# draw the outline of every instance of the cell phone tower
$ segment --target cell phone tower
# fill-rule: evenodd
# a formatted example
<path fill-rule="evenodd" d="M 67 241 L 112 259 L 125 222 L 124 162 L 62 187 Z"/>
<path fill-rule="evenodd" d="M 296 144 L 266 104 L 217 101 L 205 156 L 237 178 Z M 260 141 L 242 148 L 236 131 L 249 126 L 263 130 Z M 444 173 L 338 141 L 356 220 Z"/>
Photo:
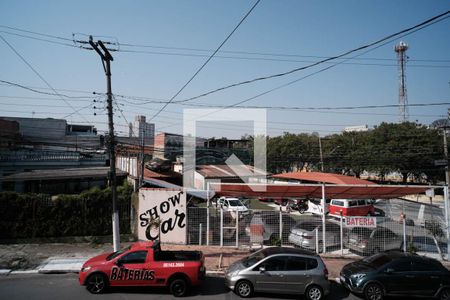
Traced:
<path fill-rule="evenodd" d="M 399 102 L 400 122 L 407 122 L 409 117 L 408 112 L 408 107 L 406 83 L 406 63 L 407 59 L 406 52 L 409 47 L 405 42 L 402 41 L 393 48 L 397 54 L 398 61 L 399 79 Z"/>

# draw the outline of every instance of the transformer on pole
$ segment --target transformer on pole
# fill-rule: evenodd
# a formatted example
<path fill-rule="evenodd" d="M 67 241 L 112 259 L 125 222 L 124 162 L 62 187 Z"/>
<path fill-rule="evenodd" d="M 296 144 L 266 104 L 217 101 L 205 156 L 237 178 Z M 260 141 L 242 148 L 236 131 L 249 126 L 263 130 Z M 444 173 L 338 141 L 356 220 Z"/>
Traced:
<path fill-rule="evenodd" d="M 393 48 L 397 54 L 398 61 L 399 77 L 399 104 L 400 122 L 407 122 L 409 118 L 408 111 L 408 106 L 406 84 L 406 73 L 405 71 L 407 58 L 406 53 L 408 46 L 405 42 L 402 41 Z"/>

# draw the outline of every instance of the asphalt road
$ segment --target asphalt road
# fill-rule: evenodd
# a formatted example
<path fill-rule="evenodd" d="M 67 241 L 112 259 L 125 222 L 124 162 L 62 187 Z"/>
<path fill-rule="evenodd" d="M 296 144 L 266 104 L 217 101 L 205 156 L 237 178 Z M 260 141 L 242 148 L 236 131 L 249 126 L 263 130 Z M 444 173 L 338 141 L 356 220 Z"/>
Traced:
<path fill-rule="evenodd" d="M 389 200 L 382 200 L 376 203 L 375 207 L 384 211 L 386 217 L 390 217 L 395 220 L 399 219 L 401 213 L 404 212 L 407 218 L 414 220 L 415 223 L 420 223 L 421 219 L 433 220 L 437 220 L 444 223 L 444 208 L 434 204 L 433 205 L 399 199 L 393 199 Z"/>
<path fill-rule="evenodd" d="M 175 299 L 166 289 L 160 288 L 117 288 L 111 289 L 108 293 L 99 295 L 92 295 L 83 287 L 78 284 L 77 274 L 48 274 L 46 275 L 37 274 L 33 275 L 18 275 L 0 276 L 0 299 L 22 299 L 26 300 L 43 299 L 62 299 L 66 300 L 79 299 L 139 299 L 153 300 Z M 192 291 L 190 295 L 182 299 L 241 299 L 225 287 L 222 278 L 209 277 L 203 286 Z M 330 300 L 361 299 L 353 295 L 337 284 L 333 282 L 332 289 L 332 294 L 327 298 Z M 257 294 L 251 299 L 298 299 L 298 297 L 290 295 Z"/>

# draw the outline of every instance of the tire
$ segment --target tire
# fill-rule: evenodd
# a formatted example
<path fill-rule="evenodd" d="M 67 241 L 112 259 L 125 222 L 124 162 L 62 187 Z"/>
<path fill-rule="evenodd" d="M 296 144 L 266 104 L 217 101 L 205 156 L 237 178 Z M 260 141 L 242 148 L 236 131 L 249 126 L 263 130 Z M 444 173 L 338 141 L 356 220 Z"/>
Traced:
<path fill-rule="evenodd" d="M 299 213 L 302 214 L 304 214 L 306 210 L 305 209 L 304 207 L 303 207 L 299 209 Z"/>
<path fill-rule="evenodd" d="M 182 278 L 177 278 L 173 280 L 172 280 L 169 285 L 169 290 L 171 294 L 175 297 L 182 297 L 186 295 L 188 290 L 188 285 L 186 280 Z"/>
<path fill-rule="evenodd" d="M 235 287 L 235 293 L 241 297 L 243 298 L 247 298 L 251 296 L 253 293 L 253 288 L 252 283 L 246 280 L 242 280 L 238 282 Z"/>
<path fill-rule="evenodd" d="M 100 294 L 104 292 L 107 288 L 109 284 L 107 279 L 105 275 L 101 273 L 96 273 L 89 275 L 89 276 L 86 281 L 86 288 L 90 293 L 95 294 Z"/>
<path fill-rule="evenodd" d="M 384 296 L 384 292 L 382 288 L 379 284 L 375 283 L 369 283 L 364 289 L 364 296 L 366 300 L 383 300 Z"/>
<path fill-rule="evenodd" d="M 439 299 L 442 300 L 450 300 L 450 290 L 449 288 L 445 288 L 440 292 L 439 297 Z"/>
<path fill-rule="evenodd" d="M 308 300 L 322 300 L 324 297 L 323 291 L 321 287 L 316 285 L 310 285 L 306 290 L 305 295 Z"/>

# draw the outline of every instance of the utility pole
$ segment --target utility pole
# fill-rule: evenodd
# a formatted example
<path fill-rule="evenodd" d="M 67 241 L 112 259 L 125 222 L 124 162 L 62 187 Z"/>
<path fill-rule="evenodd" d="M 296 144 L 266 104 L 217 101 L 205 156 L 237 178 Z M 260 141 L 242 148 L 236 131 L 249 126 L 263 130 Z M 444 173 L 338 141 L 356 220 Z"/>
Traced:
<path fill-rule="evenodd" d="M 317 138 L 319 139 L 319 143 L 320 157 L 321 171 L 324 172 L 324 164 L 323 159 L 322 144 L 320 136 Z"/>
<path fill-rule="evenodd" d="M 449 225 L 450 227 L 449 218 L 450 213 L 449 192 L 449 186 L 450 178 L 449 174 L 448 157 L 447 131 L 447 126 L 444 126 L 443 129 L 444 154 L 446 164 L 445 165 L 445 174 L 446 184 L 444 190 L 444 196 L 445 218 L 446 231 L 447 245 L 447 254 L 450 255 L 450 230 Z"/>
<path fill-rule="evenodd" d="M 114 60 L 110 53 L 101 40 L 99 40 L 95 43 L 91 35 L 88 42 L 94 50 L 98 53 L 101 58 L 107 81 L 107 108 L 108 112 L 109 134 L 109 144 L 110 166 L 110 170 L 108 176 L 112 194 L 112 220 L 113 242 L 114 251 L 118 251 L 120 248 L 120 236 L 119 217 L 117 205 L 116 176 L 115 145 L 114 132 L 113 109 L 112 100 L 111 77 L 110 62 Z M 103 52 L 98 47 L 99 45 Z"/>
<path fill-rule="evenodd" d="M 144 144 L 145 129 L 143 126 L 142 130 L 141 147 L 141 169 L 140 176 L 139 187 L 142 187 L 143 183 L 144 173 L 144 149 L 145 145 Z M 146 124 L 142 125 L 145 126 L 145 125 Z"/>

